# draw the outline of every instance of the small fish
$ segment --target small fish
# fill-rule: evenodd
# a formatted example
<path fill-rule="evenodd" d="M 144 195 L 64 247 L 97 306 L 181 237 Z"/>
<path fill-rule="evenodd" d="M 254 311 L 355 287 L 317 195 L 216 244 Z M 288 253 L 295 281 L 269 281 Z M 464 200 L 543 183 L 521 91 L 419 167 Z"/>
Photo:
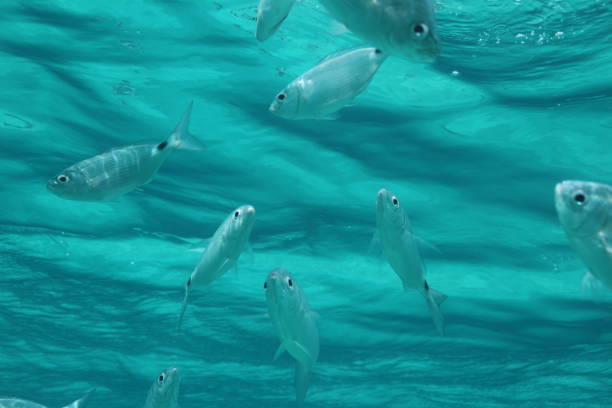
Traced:
<path fill-rule="evenodd" d="M 317 119 L 324 118 L 338 111 L 366 89 L 375 74 L 385 59 L 385 55 L 375 48 L 361 48 L 352 50 L 335 53 L 327 57 L 314 67 L 294 80 L 276 96 L 269 109 L 275 115 L 288 119 Z"/>
<path fill-rule="evenodd" d="M 319 354 L 319 335 L 316 323 L 316 313 L 310 310 L 307 300 L 303 292 L 287 271 L 281 268 L 277 268 L 270 273 L 265 281 L 264 286 L 269 315 L 272 321 L 277 335 L 281 343 L 274 357 L 275 361 L 285 350 L 296 360 L 295 377 L 296 396 L 298 408 L 303 406 L 310 381 L 311 372 Z"/>
<path fill-rule="evenodd" d="M 47 188 L 56 195 L 65 199 L 83 201 L 100 201 L 109 200 L 135 189 L 150 182 L 171 152 L 178 148 L 188 148 L 197 144 L 197 142 L 187 140 L 190 135 L 188 131 L 189 121 L 193 103 L 190 104 L 177 126 L 168 139 L 158 144 L 150 144 L 134 145 L 115 149 L 79 162 L 63 170 L 60 174 L 48 181 Z"/>
<path fill-rule="evenodd" d="M 399 56 L 421 62 L 432 62 L 440 51 L 439 41 L 435 22 L 433 5 L 431 0 L 320 0 L 332 16 L 361 38 L 380 49 L 387 54 Z"/>
<path fill-rule="evenodd" d="M 6 398 L 0 397 L 0 408 L 47 408 L 44 406 L 30 401 L 14 398 Z M 91 390 L 81 398 L 62 408 L 85 408 L 88 404 L 91 396 L 96 390 Z"/>
<path fill-rule="evenodd" d="M 180 313 L 177 327 L 180 328 L 187 307 L 189 295 L 193 287 L 198 285 L 205 286 L 209 284 L 224 274 L 230 269 L 235 266 L 241 253 L 247 245 L 255 219 L 255 208 L 249 205 L 244 205 L 234 210 L 224 221 L 218 228 L 209 241 L 209 245 L 205 250 L 185 286 L 185 294 Z"/>
<path fill-rule="evenodd" d="M 180 381 L 180 376 L 177 368 L 173 366 L 162 371 L 151 386 L 145 404 L 144 408 L 178 408 L 178 403 L 177 402 L 179 393 Z"/>
<path fill-rule="evenodd" d="M 256 38 L 260 41 L 264 41 L 271 37 L 279 28 L 285 20 L 294 4 L 296 0 L 260 0 L 258 7 L 257 23 L 256 30 Z"/>
<path fill-rule="evenodd" d="M 383 248 L 383 252 L 389 263 L 402 282 L 405 290 L 414 289 L 423 295 L 430 311 L 436 328 L 440 335 L 444 335 L 444 320 L 439 307 L 447 296 L 431 288 L 425 279 L 426 270 L 419 251 L 417 239 L 412 233 L 409 222 L 396 196 L 385 189 L 381 189 L 377 195 L 377 233 Z"/>
<path fill-rule="evenodd" d="M 583 181 L 563 181 L 555 186 L 555 205 L 560 222 L 566 233 L 571 245 L 576 251 L 586 265 L 588 269 L 583 282 L 592 285 L 592 277 L 596 278 L 612 290 L 612 186 L 598 183 Z"/>

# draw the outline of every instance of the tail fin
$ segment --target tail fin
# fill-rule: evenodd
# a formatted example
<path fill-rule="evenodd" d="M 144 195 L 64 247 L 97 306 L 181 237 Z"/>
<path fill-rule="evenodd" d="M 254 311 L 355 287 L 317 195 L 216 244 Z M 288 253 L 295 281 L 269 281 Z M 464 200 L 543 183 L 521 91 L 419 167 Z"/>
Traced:
<path fill-rule="evenodd" d="M 296 399 L 298 408 L 303 408 L 305 400 L 310 381 L 311 370 L 311 366 L 300 362 L 296 360 L 295 373 L 295 377 Z"/>
<path fill-rule="evenodd" d="M 87 406 L 89 402 L 90 398 L 94 393 L 96 389 L 92 389 L 82 397 L 79 399 L 64 407 L 62 408 L 83 408 Z"/>
<path fill-rule="evenodd" d="M 423 293 L 432 317 L 435 326 L 438 332 L 442 336 L 444 336 L 444 318 L 440 310 L 440 306 L 447 298 L 447 296 L 433 289 L 428 286 L 427 282 L 425 282 L 425 290 Z"/>
<path fill-rule="evenodd" d="M 174 148 L 196 150 L 201 150 L 205 148 L 205 145 L 199 141 L 189 133 L 189 128 L 190 118 L 193 106 L 193 101 L 191 101 L 176 127 L 168 140 L 169 145 Z"/>
<path fill-rule="evenodd" d="M 184 316 L 188 303 L 188 299 L 190 291 L 191 279 L 192 278 L 190 278 L 185 286 L 185 294 L 184 299 L 182 304 L 176 329 L 179 330 L 181 327 Z"/>

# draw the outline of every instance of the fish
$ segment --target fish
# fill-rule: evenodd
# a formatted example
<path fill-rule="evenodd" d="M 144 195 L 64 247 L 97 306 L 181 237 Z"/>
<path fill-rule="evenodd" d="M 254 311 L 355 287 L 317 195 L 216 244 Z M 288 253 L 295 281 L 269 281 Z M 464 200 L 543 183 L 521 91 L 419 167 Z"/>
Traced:
<path fill-rule="evenodd" d="M 193 102 L 191 102 L 170 137 L 160 143 L 134 145 L 113 149 L 107 152 L 81 161 L 65 169 L 47 182 L 47 189 L 57 196 L 64 199 L 80 201 L 104 201 L 111 200 L 150 182 L 154 177 L 163 163 L 174 150 L 184 148 L 201 149 L 203 145 L 190 136 L 188 129 Z"/>
<path fill-rule="evenodd" d="M 296 0 L 259 0 L 256 29 L 256 39 L 259 41 L 264 41 L 271 37 L 279 28 L 289 15 L 290 11 Z"/>
<path fill-rule="evenodd" d="M 566 180 L 555 185 L 555 207 L 560 222 L 569 240 L 570 244 L 588 268 L 582 284 L 591 284 L 593 276 L 608 288 L 612 290 L 612 186 L 588 181 Z"/>
<path fill-rule="evenodd" d="M 319 0 L 333 17 L 355 34 L 371 45 L 376 47 L 387 54 L 397 56 L 419 62 L 433 62 L 441 50 L 436 25 L 432 0 Z"/>
<path fill-rule="evenodd" d="M 286 350 L 296 361 L 295 378 L 296 398 L 298 407 L 302 407 L 305 400 L 313 367 L 319 356 L 319 334 L 316 322 L 317 314 L 311 310 L 302 289 L 287 271 L 281 268 L 277 268 L 270 272 L 264 284 L 268 313 L 271 319 L 276 333 L 281 343 L 274 357 L 274 361 Z"/>
<path fill-rule="evenodd" d="M 384 188 L 377 192 L 377 210 L 376 214 L 377 234 L 382 246 L 384 254 L 392 268 L 402 282 L 404 290 L 414 289 L 421 293 L 425 300 L 430 311 L 436 329 L 440 335 L 444 335 L 444 319 L 439 306 L 446 300 L 447 296 L 431 288 L 425 278 L 426 268 L 419 249 L 418 240 L 411 230 L 410 223 L 397 197 Z"/>
<path fill-rule="evenodd" d="M 255 208 L 249 205 L 244 205 L 234 210 L 223 222 L 208 241 L 208 245 L 185 285 L 185 294 L 178 320 L 177 328 L 181 327 L 191 291 L 194 287 L 208 285 L 220 277 L 237 264 L 240 255 L 247 245 L 254 224 L 256 213 Z"/>
<path fill-rule="evenodd" d="M 10 398 L 0 397 L 0 408 L 47 408 L 40 404 L 33 402 L 21 399 L 15 398 Z M 90 398 L 95 393 L 95 389 L 90 391 L 83 396 L 77 400 L 63 407 L 64 408 L 84 408 L 89 405 Z"/>
<path fill-rule="evenodd" d="M 178 399 L 180 384 L 180 377 L 178 369 L 173 366 L 162 371 L 157 377 L 153 383 L 148 393 L 144 407 L 145 408 L 178 408 Z"/>
<path fill-rule="evenodd" d="M 341 109 L 366 89 L 386 57 L 381 51 L 375 48 L 359 48 L 330 54 L 315 66 L 289 83 L 282 91 L 278 93 L 268 110 L 277 116 L 287 119 L 319 119 L 327 117 Z"/>

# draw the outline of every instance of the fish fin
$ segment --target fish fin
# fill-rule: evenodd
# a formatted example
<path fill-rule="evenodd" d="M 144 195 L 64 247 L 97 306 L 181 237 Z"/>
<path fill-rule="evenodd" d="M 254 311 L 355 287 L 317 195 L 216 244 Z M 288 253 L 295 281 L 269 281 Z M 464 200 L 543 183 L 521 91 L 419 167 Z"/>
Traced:
<path fill-rule="evenodd" d="M 271 27 L 269 31 L 265 32 L 261 29 L 261 23 L 260 25 L 261 20 L 258 15 L 256 30 L 256 39 L 261 42 L 265 41 L 274 35 L 285 21 L 290 13 L 287 13 L 281 20 L 272 27 Z"/>
<path fill-rule="evenodd" d="M 314 360 L 311 354 L 310 353 L 303 345 L 296 341 L 292 341 L 284 348 L 289 349 L 289 348 L 293 351 L 289 354 L 293 354 L 296 351 L 298 351 L 300 355 L 305 357 L 307 362 L 310 366 L 314 365 Z M 303 359 L 300 359 L 296 358 L 296 360 L 303 361 Z"/>
<path fill-rule="evenodd" d="M 180 312 L 176 328 L 178 332 L 179 329 L 180 330 L 184 316 L 188 303 L 188 299 L 190 291 L 191 283 L 191 277 L 190 277 L 185 286 L 185 294 L 184 299 L 182 303 Z"/>
<path fill-rule="evenodd" d="M 178 124 L 177 124 L 168 141 L 169 145 L 175 148 L 193 150 L 201 150 L 205 148 L 205 145 L 194 137 L 189 132 L 189 126 L 190 118 L 193 106 L 193 102 L 192 100 L 183 114 Z"/>
<path fill-rule="evenodd" d="M 299 362 L 296 362 L 295 371 L 295 377 L 296 399 L 298 408 L 302 408 L 303 407 L 310 381 L 311 371 L 311 366 L 309 366 Z"/>
<path fill-rule="evenodd" d="M 343 35 L 350 32 L 350 30 L 342 23 L 336 20 L 331 21 L 330 29 L 330 33 L 333 35 L 338 36 Z"/>
<path fill-rule="evenodd" d="M 95 393 L 96 389 L 94 388 L 86 393 L 86 394 L 79 399 L 75 401 L 64 407 L 62 408 L 83 408 L 87 406 L 92 395 Z"/>
<path fill-rule="evenodd" d="M 370 241 L 368 249 L 368 254 L 379 257 L 382 257 L 383 253 L 382 243 L 380 237 L 380 233 L 378 229 L 376 229 Z"/>
<path fill-rule="evenodd" d="M 589 270 L 588 269 L 582 279 L 581 284 L 582 289 L 587 292 L 600 289 L 602 285 L 601 281 Z"/>
<path fill-rule="evenodd" d="M 427 282 L 425 282 L 425 289 L 423 293 L 424 296 L 432 317 L 436 329 L 441 336 L 444 336 L 444 318 L 440 310 L 440 306 L 447 298 L 447 296 L 433 289 L 428 286 Z"/>
<path fill-rule="evenodd" d="M 414 234 L 412 234 L 419 247 L 419 250 L 424 252 L 424 253 L 428 251 L 432 251 L 439 255 L 441 254 L 441 253 L 440 249 L 433 244 L 426 240 Z"/>
<path fill-rule="evenodd" d="M 331 121 L 340 119 L 341 115 L 337 112 L 333 112 L 319 119 L 323 120 L 327 120 Z"/>
<path fill-rule="evenodd" d="M 315 311 L 311 310 L 306 313 L 307 316 L 312 318 L 316 320 L 319 320 L 321 317 L 319 313 Z"/>
<path fill-rule="evenodd" d="M 278 348 L 273 358 L 273 361 L 276 361 L 286 350 L 285 343 L 281 343 Z"/>
<path fill-rule="evenodd" d="M 209 237 L 209 238 L 196 242 L 190 245 L 188 251 L 193 252 L 205 252 L 207 247 L 210 243 L 212 237 Z"/>

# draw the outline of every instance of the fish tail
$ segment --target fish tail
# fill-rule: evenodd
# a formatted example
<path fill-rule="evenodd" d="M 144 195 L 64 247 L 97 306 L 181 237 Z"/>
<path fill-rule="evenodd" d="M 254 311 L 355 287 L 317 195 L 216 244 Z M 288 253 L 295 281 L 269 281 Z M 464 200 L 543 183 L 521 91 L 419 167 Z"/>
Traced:
<path fill-rule="evenodd" d="M 180 330 L 184 316 L 188 303 L 188 299 L 190 291 L 191 277 L 185 286 L 185 294 L 184 299 L 182 303 L 176 329 Z"/>
<path fill-rule="evenodd" d="M 311 371 L 311 366 L 300 362 L 296 361 L 295 373 L 295 377 L 296 399 L 298 408 L 303 408 L 305 400 L 310 381 Z"/>
<path fill-rule="evenodd" d="M 87 406 L 89 402 L 90 398 L 94 393 L 97 390 L 93 389 L 92 389 L 79 399 L 64 407 L 62 408 L 83 408 Z"/>
<path fill-rule="evenodd" d="M 205 145 L 194 137 L 189 131 L 190 118 L 193 106 L 193 101 L 191 101 L 182 116 L 168 140 L 168 144 L 173 148 L 194 150 L 201 150 L 205 148 Z"/>
<path fill-rule="evenodd" d="M 440 305 L 447 299 L 447 296 L 438 291 L 437 291 L 432 288 L 425 282 L 425 289 L 423 292 L 424 296 L 432 317 L 436 329 L 441 336 L 444 336 L 444 318 L 442 314 L 440 309 Z"/>

